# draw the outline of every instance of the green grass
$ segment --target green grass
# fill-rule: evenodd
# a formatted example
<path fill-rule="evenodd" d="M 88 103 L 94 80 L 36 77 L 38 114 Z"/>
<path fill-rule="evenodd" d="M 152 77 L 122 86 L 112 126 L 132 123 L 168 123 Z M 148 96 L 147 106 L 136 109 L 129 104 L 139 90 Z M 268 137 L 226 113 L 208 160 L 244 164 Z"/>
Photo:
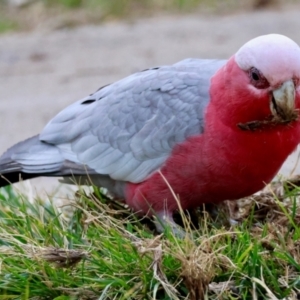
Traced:
<path fill-rule="evenodd" d="M 14 31 L 18 29 L 18 24 L 12 20 L 6 20 L 5 18 L 1 18 L 1 15 L 0 17 L 0 34 L 3 33 L 11 31 Z"/>
<path fill-rule="evenodd" d="M 113 14 L 119 14 L 128 13 L 132 9 L 141 9 L 139 8 L 150 9 L 156 8 L 163 9 L 168 9 L 172 8 L 179 9 L 189 9 L 202 4 L 209 5 L 216 5 L 214 4 L 221 0 L 215 0 L 211 1 L 207 0 L 42 0 L 48 5 L 59 5 L 64 6 L 68 8 L 73 8 L 84 7 L 88 8 L 93 7 L 100 7 L 104 9 Z M 227 2 L 232 2 L 232 0 L 224 0 Z"/>
<path fill-rule="evenodd" d="M 300 286 L 300 254 L 299 241 L 300 225 L 299 210 L 295 204 L 297 199 L 298 187 L 289 192 L 289 197 L 282 202 L 273 198 L 268 209 L 252 204 L 246 218 L 237 226 L 230 228 L 221 216 L 221 212 L 214 218 L 204 211 L 197 210 L 193 216 L 193 221 L 199 229 L 192 231 L 189 224 L 185 229 L 188 233 L 184 239 L 177 238 L 168 230 L 162 235 L 155 234 L 150 220 L 140 220 L 121 205 L 107 199 L 96 188 L 93 196 L 88 196 L 81 192 L 76 194 L 75 200 L 63 208 L 58 208 L 51 203 L 45 204 L 41 201 L 31 203 L 25 198 L 14 194 L 10 187 L 0 193 L 0 299 L 54 299 L 58 300 L 81 299 L 264 299 L 282 299 L 286 297 L 296 297 Z"/>

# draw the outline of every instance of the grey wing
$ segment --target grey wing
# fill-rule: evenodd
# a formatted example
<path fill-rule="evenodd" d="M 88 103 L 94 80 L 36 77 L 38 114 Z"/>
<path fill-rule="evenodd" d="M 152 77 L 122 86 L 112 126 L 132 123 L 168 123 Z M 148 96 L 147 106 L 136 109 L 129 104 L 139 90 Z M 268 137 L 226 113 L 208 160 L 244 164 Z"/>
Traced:
<path fill-rule="evenodd" d="M 188 59 L 174 65 L 146 70 L 132 75 L 113 84 L 104 87 L 88 97 L 77 102 L 65 109 L 49 122 L 40 135 L 40 140 L 58 147 L 65 160 L 85 165 L 97 173 L 108 175 L 115 180 L 128 181 L 136 183 L 142 181 L 155 171 L 159 170 L 170 154 L 175 145 L 182 142 L 190 136 L 201 133 L 203 129 L 203 118 L 204 110 L 209 100 L 209 86 L 211 76 L 226 62 L 220 61 Z"/>

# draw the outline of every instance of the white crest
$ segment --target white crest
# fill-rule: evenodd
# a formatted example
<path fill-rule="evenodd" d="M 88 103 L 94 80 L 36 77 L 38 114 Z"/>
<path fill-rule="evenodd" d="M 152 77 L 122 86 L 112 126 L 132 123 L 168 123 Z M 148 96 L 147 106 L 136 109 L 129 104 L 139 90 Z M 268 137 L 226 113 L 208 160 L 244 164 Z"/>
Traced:
<path fill-rule="evenodd" d="M 242 70 L 248 70 L 252 67 L 254 67 L 261 71 L 272 86 L 275 86 L 293 78 L 300 78 L 300 47 L 292 40 L 285 36 L 277 34 L 270 34 L 268 35 L 261 36 L 251 40 L 241 47 L 235 55 L 235 61 Z"/>

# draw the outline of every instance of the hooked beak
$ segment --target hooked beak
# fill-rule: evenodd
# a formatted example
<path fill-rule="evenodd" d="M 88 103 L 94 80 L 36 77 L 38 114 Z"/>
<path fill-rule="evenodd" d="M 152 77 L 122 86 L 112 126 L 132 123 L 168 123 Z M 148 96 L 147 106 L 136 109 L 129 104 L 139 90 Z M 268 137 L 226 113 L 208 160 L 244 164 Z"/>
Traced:
<path fill-rule="evenodd" d="M 280 87 L 273 91 L 271 96 L 270 107 L 272 115 L 278 119 L 284 122 L 289 122 L 295 120 L 297 117 L 297 113 L 295 109 L 295 93 L 296 95 L 294 83 L 292 80 L 287 80 L 289 81 L 284 82 Z"/>

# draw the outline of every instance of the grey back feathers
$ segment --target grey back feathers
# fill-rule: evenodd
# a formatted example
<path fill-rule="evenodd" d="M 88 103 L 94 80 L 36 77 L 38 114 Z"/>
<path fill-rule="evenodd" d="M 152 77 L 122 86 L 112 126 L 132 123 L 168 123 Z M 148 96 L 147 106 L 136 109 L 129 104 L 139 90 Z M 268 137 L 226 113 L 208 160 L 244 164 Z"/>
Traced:
<path fill-rule="evenodd" d="M 166 66 L 147 70 L 134 74 L 112 84 L 103 87 L 93 94 L 67 107 L 49 122 L 39 136 L 34 137 L 18 144 L 9 149 L 0 159 L 0 173 L 5 174 L 12 172 L 18 172 L 34 174 L 44 174 L 57 176 L 75 174 L 98 174 L 107 175 L 111 178 L 118 181 L 128 181 L 136 183 L 144 180 L 152 173 L 160 169 L 176 144 L 183 142 L 188 137 L 203 132 L 203 121 L 204 111 L 209 99 L 209 91 L 210 79 L 226 61 L 212 60 L 187 59 L 171 66 Z"/>

